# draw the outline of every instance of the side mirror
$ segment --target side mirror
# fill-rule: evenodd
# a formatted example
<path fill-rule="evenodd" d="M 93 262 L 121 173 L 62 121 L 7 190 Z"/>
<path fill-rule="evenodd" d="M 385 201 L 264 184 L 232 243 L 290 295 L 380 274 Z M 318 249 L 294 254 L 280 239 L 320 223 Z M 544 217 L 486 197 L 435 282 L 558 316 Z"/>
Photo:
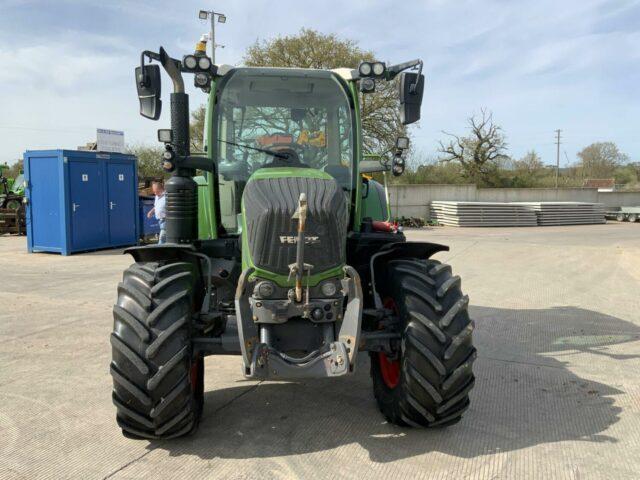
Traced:
<path fill-rule="evenodd" d="M 135 72 L 137 90 L 140 104 L 140 114 L 148 119 L 156 120 L 160 117 L 162 104 L 161 99 L 161 78 L 159 65 L 143 65 L 145 66 L 136 67 Z"/>
<path fill-rule="evenodd" d="M 402 72 L 399 77 L 400 116 L 403 125 L 414 123 L 420 119 L 420 112 L 424 88 L 424 75 L 410 72 Z"/>

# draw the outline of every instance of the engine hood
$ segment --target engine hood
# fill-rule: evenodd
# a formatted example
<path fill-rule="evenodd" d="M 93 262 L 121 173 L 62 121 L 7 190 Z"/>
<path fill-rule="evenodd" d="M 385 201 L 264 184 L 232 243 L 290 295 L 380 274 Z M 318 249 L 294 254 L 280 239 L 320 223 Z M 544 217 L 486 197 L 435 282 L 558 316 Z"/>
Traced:
<path fill-rule="evenodd" d="M 289 265 L 295 262 L 297 239 L 297 219 L 292 218 L 298 206 L 298 202 L 301 192 L 307 195 L 308 213 L 305 232 L 305 249 L 304 262 L 313 266 L 311 274 L 316 274 L 345 264 L 346 250 L 346 237 L 348 220 L 346 195 L 333 177 L 321 171 L 307 168 L 291 169 L 272 168 L 258 170 L 249 180 L 243 192 L 243 210 L 245 225 L 243 230 L 253 265 L 258 268 L 281 275 L 289 275 Z"/>

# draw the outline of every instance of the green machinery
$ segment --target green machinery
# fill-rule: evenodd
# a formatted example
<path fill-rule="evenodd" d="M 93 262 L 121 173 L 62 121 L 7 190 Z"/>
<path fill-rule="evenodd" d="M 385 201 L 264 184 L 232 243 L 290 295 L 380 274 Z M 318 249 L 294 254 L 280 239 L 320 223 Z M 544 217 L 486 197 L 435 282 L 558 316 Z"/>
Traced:
<path fill-rule="evenodd" d="M 0 234 L 7 233 L 15 233 L 22 235 L 26 233 L 25 209 L 23 204 L 24 198 L 24 178 L 22 173 L 18 175 L 15 179 L 10 179 L 5 176 L 4 170 L 8 169 L 8 165 L 0 165 Z"/>
<path fill-rule="evenodd" d="M 472 342 L 473 323 L 467 313 L 468 297 L 462 294 L 460 280 L 448 266 L 430 257 L 449 248 L 435 243 L 411 242 L 389 222 L 385 188 L 362 175 L 378 171 L 401 175 L 409 139 L 400 137 L 391 151 L 372 161 L 363 153 L 360 96 L 372 93 L 380 82 L 397 81 L 399 88 L 399 112 L 404 125 L 419 120 L 424 84 L 420 59 L 396 65 L 365 61 L 356 68 L 325 70 L 270 68 L 240 68 L 212 64 L 201 43 L 194 53 L 175 60 L 163 49 L 143 52 L 135 74 L 142 116 L 158 120 L 161 110 L 160 65 L 172 80 L 171 128 L 158 130 L 158 139 L 165 144 L 163 167 L 172 174 L 166 185 L 166 244 L 127 249 L 136 262 L 124 272 L 114 309 L 111 371 L 118 424 L 127 436 L 137 438 L 173 438 L 195 431 L 202 411 L 205 355 L 240 355 L 243 374 L 248 378 L 286 380 L 345 376 L 354 373 L 359 352 L 369 352 L 374 395 L 384 416 L 397 425 L 429 427 L 455 424 L 469 405 L 468 395 L 474 384 L 472 365 L 476 355 Z M 208 95 L 204 153 L 189 152 L 189 97 L 184 91 L 184 73 L 194 74 L 194 84 Z"/>

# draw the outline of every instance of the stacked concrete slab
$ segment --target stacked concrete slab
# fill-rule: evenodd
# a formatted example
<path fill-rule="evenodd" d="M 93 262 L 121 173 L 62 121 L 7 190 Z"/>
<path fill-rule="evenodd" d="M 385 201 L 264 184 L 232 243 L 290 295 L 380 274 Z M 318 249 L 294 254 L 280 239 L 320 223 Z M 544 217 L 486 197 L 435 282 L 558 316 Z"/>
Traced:
<path fill-rule="evenodd" d="M 431 201 L 431 219 L 435 220 L 442 225 L 475 227 L 490 226 L 537 226 L 595 224 L 606 223 L 604 205 L 597 203 L 575 202 L 475 202 L 449 201 Z"/>
<path fill-rule="evenodd" d="M 575 202 L 520 202 L 516 204 L 532 210 L 537 215 L 537 223 L 542 226 L 563 225 L 596 224 L 606 223 L 604 205 L 597 203 Z"/>
<path fill-rule="evenodd" d="M 483 226 L 537 226 L 535 211 L 527 206 L 508 203 L 494 202 L 469 202 L 447 201 L 431 201 L 431 218 L 440 224 L 450 226 L 466 226 L 470 227 Z"/>

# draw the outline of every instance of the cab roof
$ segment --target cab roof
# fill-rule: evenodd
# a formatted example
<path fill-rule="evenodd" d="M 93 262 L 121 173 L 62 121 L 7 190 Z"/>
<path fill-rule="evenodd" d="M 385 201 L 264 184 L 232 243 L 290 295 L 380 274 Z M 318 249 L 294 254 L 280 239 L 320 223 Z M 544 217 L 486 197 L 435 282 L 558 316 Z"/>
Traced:
<path fill-rule="evenodd" d="M 266 71 L 276 71 L 280 70 L 293 71 L 303 71 L 307 73 L 316 72 L 332 72 L 341 78 L 346 81 L 354 81 L 359 79 L 359 75 L 358 70 L 344 67 L 330 70 L 312 69 L 281 67 L 239 67 L 226 64 L 217 65 L 218 68 L 217 73 L 222 76 L 234 69 L 262 69 Z M 317 76 L 323 76 L 322 74 Z"/>

